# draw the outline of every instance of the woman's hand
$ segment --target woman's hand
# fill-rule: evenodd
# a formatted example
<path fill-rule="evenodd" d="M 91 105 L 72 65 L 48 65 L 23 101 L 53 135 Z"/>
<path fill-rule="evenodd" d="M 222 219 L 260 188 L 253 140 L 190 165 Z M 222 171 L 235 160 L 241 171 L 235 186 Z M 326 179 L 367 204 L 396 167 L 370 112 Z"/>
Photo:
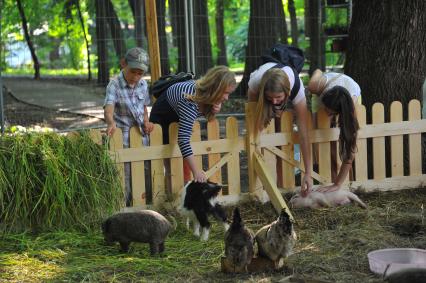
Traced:
<path fill-rule="evenodd" d="M 143 130 L 145 134 L 149 134 L 153 131 L 154 127 L 154 124 L 148 121 L 145 121 L 143 125 Z"/>
<path fill-rule="evenodd" d="M 207 178 L 204 171 L 200 170 L 196 170 L 198 171 L 193 172 L 193 177 L 195 182 L 205 183 L 207 180 Z"/>
<path fill-rule="evenodd" d="M 302 181 L 301 186 L 301 195 L 302 197 L 306 197 L 312 190 L 313 182 L 311 175 L 307 174 L 305 174 Z"/>

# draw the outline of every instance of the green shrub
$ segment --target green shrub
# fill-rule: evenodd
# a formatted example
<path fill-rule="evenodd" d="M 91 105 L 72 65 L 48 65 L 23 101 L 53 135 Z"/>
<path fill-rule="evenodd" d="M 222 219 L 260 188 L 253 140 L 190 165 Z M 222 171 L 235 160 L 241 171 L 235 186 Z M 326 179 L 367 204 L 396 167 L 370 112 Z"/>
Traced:
<path fill-rule="evenodd" d="M 0 230 L 13 231 L 33 230 L 37 231 L 63 229 L 89 230 L 95 227 L 99 228 L 101 219 L 119 209 L 123 196 L 117 169 L 104 147 L 96 144 L 91 139 L 86 131 L 69 138 L 55 133 L 27 133 L 0 137 Z"/>

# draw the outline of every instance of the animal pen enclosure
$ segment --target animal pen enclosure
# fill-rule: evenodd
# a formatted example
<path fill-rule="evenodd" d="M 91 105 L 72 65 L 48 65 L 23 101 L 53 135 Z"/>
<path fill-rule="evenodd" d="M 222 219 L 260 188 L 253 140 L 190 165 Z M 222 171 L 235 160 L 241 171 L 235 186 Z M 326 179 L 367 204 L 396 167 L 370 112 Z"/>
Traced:
<path fill-rule="evenodd" d="M 253 115 L 256 103 L 248 103 L 246 107 L 245 136 L 239 135 L 237 119 L 233 117 L 227 117 L 224 136 L 220 136 L 218 119 L 207 123 L 207 134 L 202 133 L 200 123 L 196 122 L 193 129 L 192 144 L 198 165 L 206 170 L 207 175 L 211 181 L 225 184 L 228 188 L 223 195 L 225 201 L 237 201 L 242 195 L 261 195 L 264 188 L 268 191 L 273 205 L 277 209 L 284 207 L 283 199 L 275 196 L 279 191 L 277 187 L 276 158 L 283 159 L 281 182 L 285 191 L 294 191 L 296 186 L 295 169 L 299 168 L 303 173 L 303 167 L 300 162 L 294 159 L 294 145 L 298 143 L 297 130 L 293 129 L 293 115 L 286 111 L 281 118 L 282 130 L 276 134 L 272 124 L 256 138 L 253 126 Z M 366 124 L 366 110 L 364 106 L 357 106 L 357 115 L 360 125 L 357 144 L 358 148 L 355 158 L 355 169 L 354 180 L 347 180 L 347 184 L 351 190 L 359 190 L 368 191 L 424 187 L 426 183 L 423 160 L 421 134 L 426 132 L 426 120 L 422 120 L 420 102 L 412 99 L 408 106 L 408 121 L 403 121 L 402 103 L 396 101 L 391 104 L 390 121 L 384 121 L 384 106 L 377 102 L 373 107 L 372 124 Z M 183 170 L 183 162 L 177 142 L 178 125 L 175 123 L 170 126 L 170 144 L 166 145 L 162 144 L 162 128 L 157 124 L 150 137 L 150 146 L 143 146 L 141 134 L 137 128 L 132 128 L 130 136 L 130 148 L 124 149 L 122 143 L 121 132 L 117 131 L 110 141 L 110 152 L 118 167 L 124 184 L 123 162 L 131 162 L 132 174 L 133 206 L 140 207 L 161 205 L 167 198 L 168 193 L 176 199 L 184 185 Z M 318 129 L 310 128 L 309 135 L 311 144 L 318 144 L 319 152 L 319 168 L 317 173 L 313 172 L 312 177 L 322 183 L 331 182 L 330 157 L 331 141 L 338 141 L 339 128 L 330 128 L 329 118 L 325 112 L 319 112 Z M 147 201 L 146 196 L 144 161 L 151 161 L 152 203 Z M 171 159 L 172 177 L 171 192 L 166 192 L 165 177 L 163 166 L 163 159 Z M 403 147 L 404 147 L 403 136 L 408 136 L 409 158 L 408 164 L 404 164 Z M 240 152 L 247 155 L 248 173 L 241 171 Z M 98 143 L 102 142 L 101 131 L 92 129 L 93 140 Z M 385 145 L 388 136 L 391 150 L 390 160 L 386 160 Z M 240 176 L 248 176 L 248 190 L 241 187 Z M 386 163 L 391 163 L 391 176 L 386 175 Z M 372 156 L 368 150 L 368 140 L 372 141 Z M 369 177 L 368 166 L 372 166 L 373 175 Z M 404 177 L 404 166 L 410 168 Z M 220 170 L 225 165 L 226 171 Z"/>

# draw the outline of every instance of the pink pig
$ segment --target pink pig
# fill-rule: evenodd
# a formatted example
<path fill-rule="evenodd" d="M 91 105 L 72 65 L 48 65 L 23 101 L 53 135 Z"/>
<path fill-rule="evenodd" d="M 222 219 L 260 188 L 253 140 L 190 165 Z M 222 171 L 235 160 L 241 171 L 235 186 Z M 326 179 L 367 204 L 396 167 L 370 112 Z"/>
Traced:
<path fill-rule="evenodd" d="M 306 197 L 302 197 L 299 193 L 293 196 L 290 201 L 291 206 L 297 208 L 303 207 L 307 207 L 315 209 L 323 207 L 334 207 L 351 203 L 353 201 L 366 210 L 367 205 L 360 200 L 358 196 L 348 190 L 341 190 L 329 192 L 322 192 L 314 191 L 309 193 Z"/>

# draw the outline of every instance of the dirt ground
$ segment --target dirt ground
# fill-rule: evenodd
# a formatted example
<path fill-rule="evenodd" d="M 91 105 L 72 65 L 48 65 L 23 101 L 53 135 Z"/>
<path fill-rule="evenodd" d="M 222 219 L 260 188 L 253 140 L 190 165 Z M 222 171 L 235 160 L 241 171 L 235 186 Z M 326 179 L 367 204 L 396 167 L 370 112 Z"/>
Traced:
<path fill-rule="evenodd" d="M 78 128 L 91 127 L 101 127 L 105 124 L 103 120 L 94 117 L 83 115 L 66 112 L 58 111 L 47 108 L 29 104 L 19 100 L 8 90 L 4 87 L 3 91 L 4 107 L 4 114 L 6 126 L 11 125 L 19 125 L 25 127 L 32 127 L 37 126 L 51 128 L 61 131 Z"/>
<path fill-rule="evenodd" d="M 17 99 L 9 90 L 4 87 L 3 89 L 4 107 L 4 113 L 6 125 L 19 125 L 25 127 L 32 127 L 37 126 L 51 128 L 61 131 L 86 128 L 101 127 L 105 126 L 104 120 L 89 116 L 67 112 L 53 110 L 48 108 L 26 103 Z M 70 85 L 76 85 L 87 88 L 94 89 L 99 95 L 103 95 L 105 88 L 97 86 L 95 82 L 88 82 L 83 79 L 68 79 L 47 78 L 43 79 L 48 84 L 50 79 L 58 83 L 58 79 L 62 83 Z M 244 114 L 244 108 L 245 98 L 241 98 L 237 99 L 232 99 L 223 104 L 221 114 L 232 113 Z M 221 117 L 218 119 L 224 119 L 227 117 Z"/>

